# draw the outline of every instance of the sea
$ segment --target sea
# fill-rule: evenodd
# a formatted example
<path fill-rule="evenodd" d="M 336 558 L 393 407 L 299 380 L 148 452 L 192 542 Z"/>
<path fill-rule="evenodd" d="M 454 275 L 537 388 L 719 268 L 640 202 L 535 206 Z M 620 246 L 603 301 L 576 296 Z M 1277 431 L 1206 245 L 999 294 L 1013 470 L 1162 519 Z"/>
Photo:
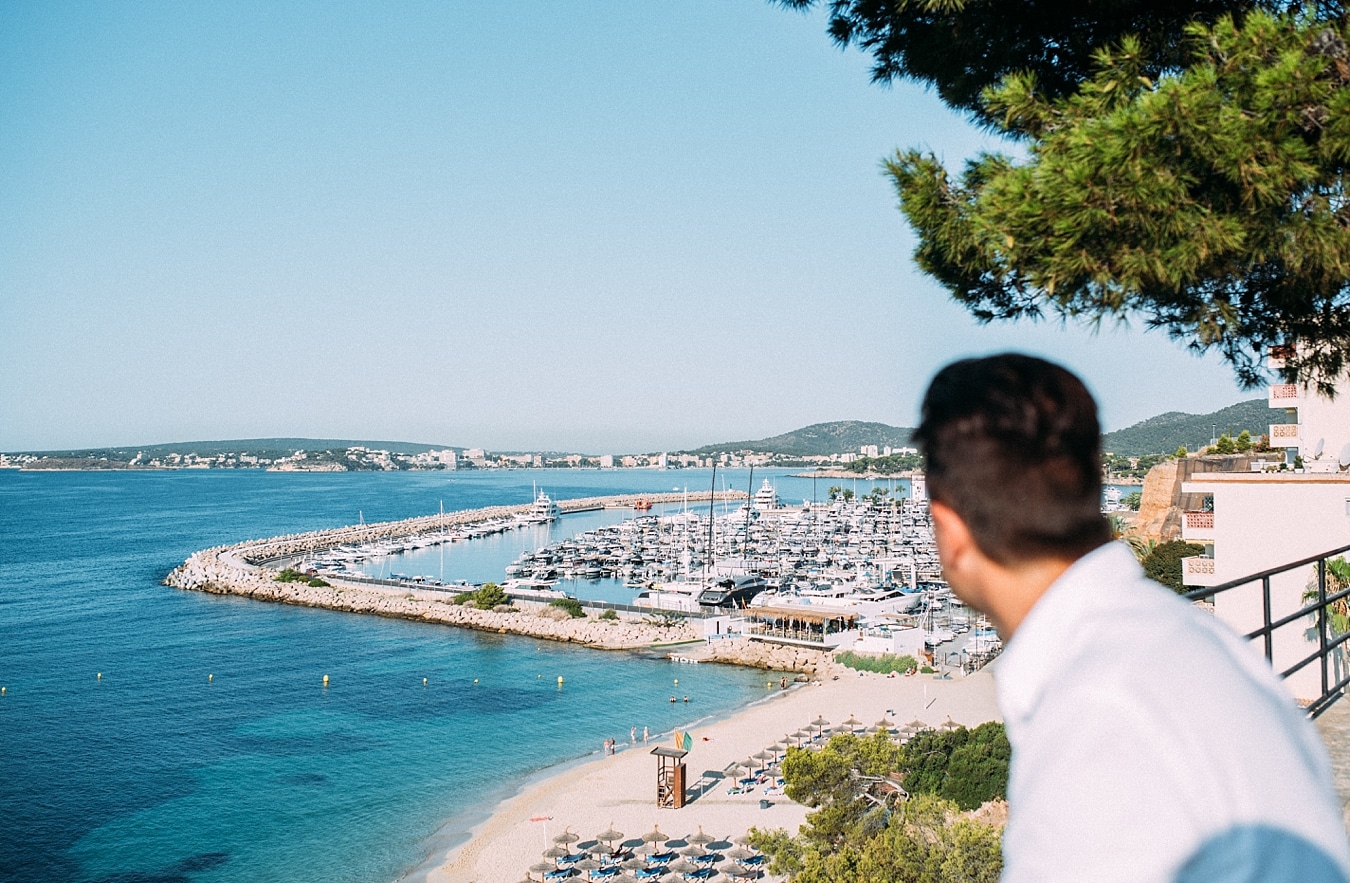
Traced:
<path fill-rule="evenodd" d="M 692 727 L 770 696 L 765 673 L 718 665 L 676 666 L 656 653 L 610 653 L 518 637 L 174 590 L 160 581 L 194 550 L 255 538 L 531 500 L 537 488 L 558 499 L 609 494 L 707 490 L 714 482 L 710 470 L 553 470 L 304 474 L 239 470 L 0 472 L 0 880 L 147 883 L 322 880 L 373 883 L 410 879 L 464 838 L 471 827 L 532 778 L 598 754 L 608 737 L 627 750 L 631 728 L 662 740 L 674 727 Z M 565 517 L 551 527 L 462 543 L 373 566 L 445 579 L 496 580 L 518 552 L 627 515 L 606 511 Z M 718 470 L 716 486 L 751 490 L 767 477 L 788 502 L 824 498 L 830 483 L 867 493 L 877 482 L 794 478 L 782 470 Z M 613 583 L 571 586 L 580 597 L 612 597 L 623 588 Z M 646 828 L 651 818 L 615 819 L 620 830 Z"/>

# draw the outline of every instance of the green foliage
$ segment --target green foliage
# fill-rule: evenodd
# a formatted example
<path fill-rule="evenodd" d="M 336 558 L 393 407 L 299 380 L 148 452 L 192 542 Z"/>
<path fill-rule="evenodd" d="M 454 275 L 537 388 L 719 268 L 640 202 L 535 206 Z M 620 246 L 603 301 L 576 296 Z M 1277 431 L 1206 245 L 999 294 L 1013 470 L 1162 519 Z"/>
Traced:
<path fill-rule="evenodd" d="M 311 587 L 327 587 L 331 585 L 328 582 L 316 576 L 307 579 L 306 584 Z"/>
<path fill-rule="evenodd" d="M 1178 448 L 1210 438 L 1213 426 L 1230 427 L 1239 431 L 1246 430 L 1255 435 L 1265 432 L 1268 424 L 1282 421 L 1282 411 L 1277 416 L 1268 406 L 1267 400 L 1263 398 L 1237 403 L 1207 414 L 1191 414 L 1180 412 L 1166 412 L 1143 420 L 1126 428 L 1107 433 L 1103 437 L 1103 449 L 1127 457 L 1140 457 L 1146 455 L 1173 454 Z"/>
<path fill-rule="evenodd" d="M 928 665 L 923 665 L 920 669 L 920 673 L 925 674 L 932 674 L 937 673 L 935 669 Z"/>
<path fill-rule="evenodd" d="M 598 618 L 603 621 L 616 621 L 620 618 L 614 609 L 606 609 Z"/>
<path fill-rule="evenodd" d="M 824 810 L 813 812 L 797 838 L 780 831 L 751 831 L 752 844 L 770 858 L 769 871 L 775 875 L 789 876 L 793 883 L 908 883 L 996 883 L 1002 870 L 1000 831 L 992 826 L 957 816 L 954 804 L 930 795 L 922 795 L 893 806 L 874 808 L 838 836 L 826 837 L 815 827 Z"/>
<path fill-rule="evenodd" d="M 1142 491 L 1134 491 L 1123 498 L 1122 503 L 1125 507 L 1133 511 L 1139 511 L 1142 501 Z"/>
<path fill-rule="evenodd" d="M 1199 555 L 1204 552 L 1204 547 L 1196 544 L 1182 541 L 1172 541 L 1156 545 L 1142 561 L 1144 571 L 1146 576 L 1179 593 L 1187 591 L 1182 581 L 1182 559 Z"/>
<path fill-rule="evenodd" d="M 581 618 L 585 616 L 584 609 L 578 600 L 573 598 L 559 598 L 549 602 L 549 606 L 560 608 L 568 612 L 571 617 L 576 618 Z"/>
<path fill-rule="evenodd" d="M 916 453 L 903 453 L 879 457 L 861 457 L 843 466 L 847 471 L 863 474 L 873 473 L 884 474 L 895 474 L 924 468 L 922 456 Z"/>
<path fill-rule="evenodd" d="M 1239 434 L 1234 443 L 1235 450 L 1239 453 L 1245 453 L 1251 451 L 1253 447 L 1252 433 L 1244 428 Z"/>
<path fill-rule="evenodd" d="M 963 810 L 973 809 L 990 800 L 1005 798 L 1011 749 L 1001 722 L 988 722 L 971 730 L 961 727 L 946 733 L 932 731 L 918 733 L 906 744 L 899 769 L 902 773 L 904 786 L 911 794 L 922 793 L 934 794 L 953 801 Z"/>
<path fill-rule="evenodd" d="M 1327 561 L 1326 570 L 1326 595 L 1331 596 L 1350 587 L 1350 564 L 1342 555 Z M 1329 638 L 1335 638 L 1350 631 L 1350 600 L 1343 598 L 1328 605 Z M 1301 599 L 1306 604 L 1318 600 L 1317 573 L 1315 567 L 1311 573 Z M 1316 632 L 1310 636 L 1315 642 Z"/>
<path fill-rule="evenodd" d="M 946 104 L 975 114 L 978 121 L 990 126 L 1010 125 L 981 96 L 1009 75 L 1027 72 L 1042 93 L 1054 99 L 1072 94 L 1096 69 L 1096 49 L 1136 35 L 1139 73 L 1152 77 L 1181 64 L 1186 55 L 1185 25 L 1193 20 L 1212 21 L 1227 11 L 1238 13 L 1265 4 L 1228 0 L 1110 0 L 1090 3 L 1020 4 L 988 0 L 948 0 L 944 2 L 878 2 L 874 0 L 828 0 L 828 33 L 840 47 L 851 45 L 873 56 L 872 79 L 879 82 L 910 78 L 933 88 Z M 818 0 L 778 0 L 784 6 L 801 9 L 815 6 Z"/>
<path fill-rule="evenodd" d="M 905 673 L 917 668 L 917 660 L 912 656 L 907 654 L 903 655 L 885 654 L 877 655 L 863 655 L 857 654 L 852 651 L 844 651 L 835 655 L 835 661 L 855 670 L 886 674 L 892 672 Z"/>
<path fill-rule="evenodd" d="M 274 579 L 276 582 L 301 582 L 305 581 L 309 578 L 301 572 L 290 567 L 287 567 L 278 572 Z"/>
<path fill-rule="evenodd" d="M 1005 130 L 1029 136 L 1025 161 L 987 153 L 970 162 L 955 181 L 935 156 L 910 149 L 887 163 L 907 217 L 920 236 L 916 261 L 981 321 L 1054 314 L 1093 323 L 1133 316 L 1200 351 L 1218 351 L 1247 386 L 1265 382 L 1263 359 L 1272 347 L 1299 344 L 1287 352 L 1281 374 L 1329 393 L 1350 361 L 1350 242 L 1346 196 L 1350 141 L 1350 56 L 1345 23 L 1333 12 L 1320 19 L 1315 6 L 1285 16 L 1254 11 L 1237 24 L 1228 19 L 1186 28 L 1185 41 L 1192 53 L 1187 66 L 1161 73 L 1152 67 L 1147 43 L 1128 35 L 1093 55 L 1096 72 L 1060 99 L 1030 72 L 1014 74 L 982 94 L 981 111 Z"/>
<path fill-rule="evenodd" d="M 1178 447 L 1173 456 L 1177 459 L 1184 459 L 1190 455 L 1186 447 L 1183 445 Z"/>
<path fill-rule="evenodd" d="M 1001 796 L 1006 789 L 1008 749 L 1001 724 L 996 723 L 924 740 L 920 749 L 896 746 L 881 733 L 865 738 L 837 735 L 818 751 L 790 749 L 783 765 L 787 796 L 812 808 L 797 837 L 782 831 L 751 831 L 752 843 L 770 858 L 769 871 L 798 883 L 884 883 L 910 881 L 938 883 L 995 883 L 1001 871 L 1000 832 L 994 827 L 958 816 L 958 801 L 979 805 L 979 793 Z M 914 766 L 914 753 L 920 753 L 926 775 L 937 785 L 930 791 L 914 791 L 903 801 L 879 787 L 889 774 Z M 957 796 L 955 800 L 942 796 L 943 787 Z"/>
<path fill-rule="evenodd" d="M 510 605 L 510 599 L 501 587 L 491 581 L 484 584 L 477 590 L 457 594 L 454 599 L 456 604 L 474 607 L 481 610 L 490 610 L 503 605 Z"/>
<path fill-rule="evenodd" d="M 1231 439 L 1226 432 L 1218 438 L 1213 448 L 1214 452 L 1218 454 L 1229 455 L 1236 453 L 1236 446 L 1232 438 Z"/>

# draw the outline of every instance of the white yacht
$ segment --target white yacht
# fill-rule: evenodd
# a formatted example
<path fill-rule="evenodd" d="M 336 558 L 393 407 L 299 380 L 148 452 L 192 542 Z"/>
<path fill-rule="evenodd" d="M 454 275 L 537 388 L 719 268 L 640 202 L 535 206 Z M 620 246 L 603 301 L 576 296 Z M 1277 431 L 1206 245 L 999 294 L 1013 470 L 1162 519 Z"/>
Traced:
<path fill-rule="evenodd" d="M 545 492 L 540 491 L 531 506 L 526 512 L 516 516 L 517 520 L 526 524 L 540 524 L 547 523 L 557 520 L 562 514 L 558 504 L 550 499 Z"/>
<path fill-rule="evenodd" d="M 762 511 L 773 511 L 780 508 L 780 502 L 775 490 L 771 485 L 768 479 L 765 479 L 760 489 L 756 492 L 753 503 L 754 510 Z"/>

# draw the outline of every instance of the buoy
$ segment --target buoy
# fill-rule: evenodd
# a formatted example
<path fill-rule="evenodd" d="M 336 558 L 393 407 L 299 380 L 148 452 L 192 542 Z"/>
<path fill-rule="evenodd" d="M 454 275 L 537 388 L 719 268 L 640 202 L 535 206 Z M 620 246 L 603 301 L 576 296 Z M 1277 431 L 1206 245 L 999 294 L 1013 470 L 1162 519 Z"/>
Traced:
<path fill-rule="evenodd" d="M 674 684 L 677 685 L 678 685 L 679 682 L 678 679 L 674 679 Z"/>
<path fill-rule="evenodd" d="M 100 672 L 98 673 L 97 674 L 97 679 L 100 680 L 101 680 L 102 677 L 102 673 Z"/>
<path fill-rule="evenodd" d="M 325 687 L 328 686 L 329 682 L 329 675 L 325 674 L 323 677 L 323 684 Z"/>
<path fill-rule="evenodd" d="M 0 695 L 4 695 L 7 691 L 7 687 L 0 687 Z"/>
<path fill-rule="evenodd" d="M 564 682 L 564 678 L 562 676 L 558 676 L 557 681 L 558 686 L 562 686 Z"/>
<path fill-rule="evenodd" d="M 422 681 L 423 685 L 427 685 L 428 681 L 428 680 L 425 676 Z"/>
<path fill-rule="evenodd" d="M 476 684 L 480 683 L 479 682 L 479 679 L 474 679 L 473 683 Z"/>
<path fill-rule="evenodd" d="M 208 674 L 208 682 L 213 681 L 214 676 L 213 673 L 212 674 Z"/>

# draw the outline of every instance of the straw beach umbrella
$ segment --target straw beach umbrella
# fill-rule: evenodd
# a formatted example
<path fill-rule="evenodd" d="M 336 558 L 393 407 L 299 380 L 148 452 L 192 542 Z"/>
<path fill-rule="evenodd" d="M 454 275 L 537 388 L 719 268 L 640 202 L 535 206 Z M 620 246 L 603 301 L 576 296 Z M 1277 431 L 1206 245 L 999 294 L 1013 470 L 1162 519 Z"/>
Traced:
<path fill-rule="evenodd" d="M 563 857 L 569 854 L 568 850 L 560 846 L 555 845 L 544 851 L 542 855 L 546 858 L 555 859 L 555 860 Z"/>
<path fill-rule="evenodd" d="M 653 828 L 653 830 L 641 836 L 643 841 L 651 844 L 649 850 L 649 854 L 654 851 L 656 843 L 660 842 L 664 842 L 669 839 L 664 833 L 659 831 L 659 825 Z"/>
<path fill-rule="evenodd" d="M 624 837 L 623 833 L 616 831 L 611 823 L 610 828 L 596 835 L 597 840 L 605 841 L 612 846 L 612 842 L 616 840 L 620 840 Z"/>
<path fill-rule="evenodd" d="M 843 725 L 848 727 L 851 729 L 857 727 L 863 723 L 851 714 L 850 717 L 845 721 Z"/>
<path fill-rule="evenodd" d="M 579 835 L 570 832 L 567 828 L 561 833 L 552 838 L 555 843 L 564 845 L 574 843 L 580 840 Z"/>

